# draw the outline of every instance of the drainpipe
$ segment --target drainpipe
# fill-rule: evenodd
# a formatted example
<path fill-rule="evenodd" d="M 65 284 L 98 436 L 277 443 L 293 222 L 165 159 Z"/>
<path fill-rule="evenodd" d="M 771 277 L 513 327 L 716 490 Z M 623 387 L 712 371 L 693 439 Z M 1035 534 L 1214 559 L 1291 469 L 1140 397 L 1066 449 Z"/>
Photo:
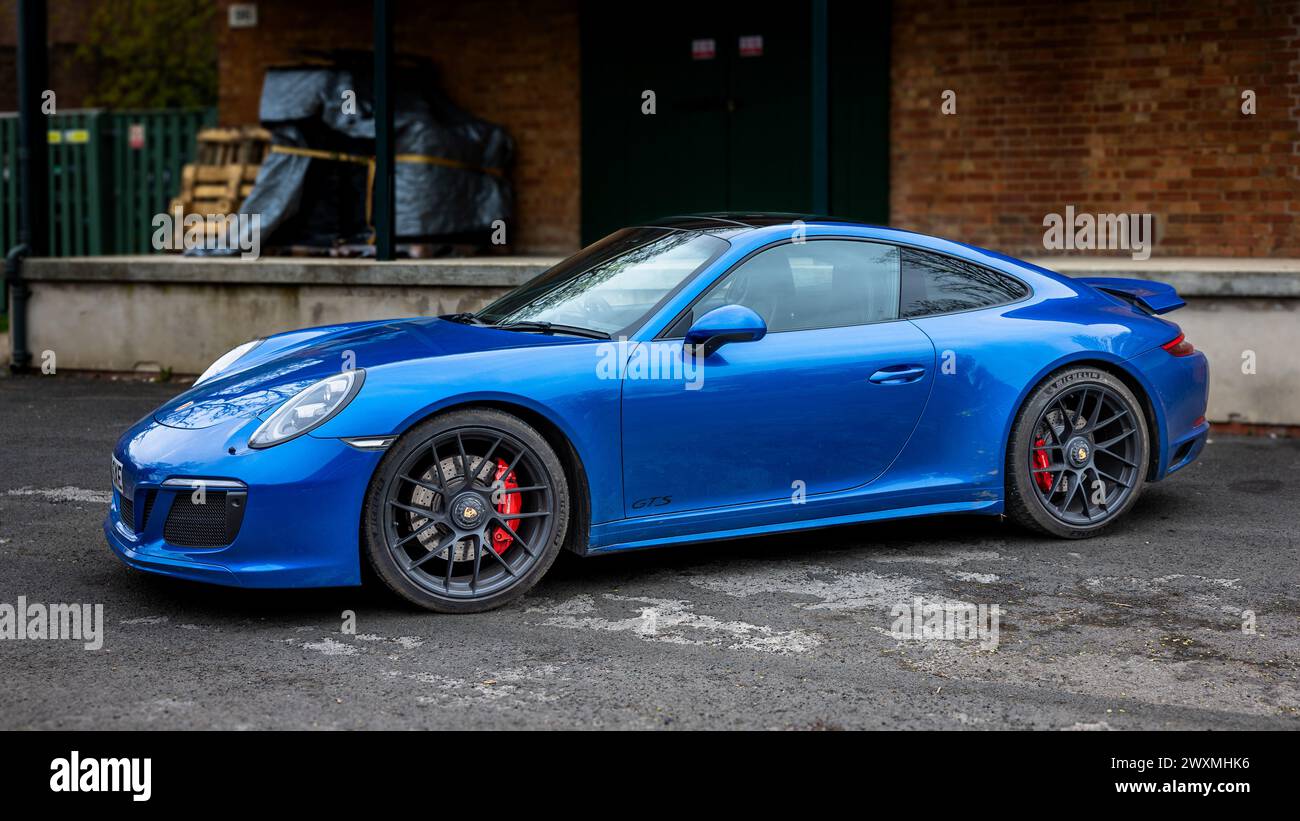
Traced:
<path fill-rule="evenodd" d="M 27 347 L 27 290 L 22 274 L 22 260 L 28 256 L 46 256 L 48 252 L 48 127 L 45 116 L 41 111 L 42 95 L 48 88 L 47 11 L 45 0 L 18 0 L 18 53 L 17 67 L 19 114 L 19 172 L 20 198 L 19 245 L 9 251 L 5 259 L 5 276 L 11 295 L 12 370 L 23 370 L 30 364 L 31 354 Z"/>
<path fill-rule="evenodd" d="M 25 369 L 30 362 L 31 355 L 27 348 L 26 319 L 26 306 L 28 291 L 21 274 L 22 261 L 29 251 L 28 246 L 24 243 L 13 247 L 6 256 L 4 264 L 4 274 L 10 299 L 10 324 L 13 343 L 11 357 L 11 369 L 16 372 Z"/>

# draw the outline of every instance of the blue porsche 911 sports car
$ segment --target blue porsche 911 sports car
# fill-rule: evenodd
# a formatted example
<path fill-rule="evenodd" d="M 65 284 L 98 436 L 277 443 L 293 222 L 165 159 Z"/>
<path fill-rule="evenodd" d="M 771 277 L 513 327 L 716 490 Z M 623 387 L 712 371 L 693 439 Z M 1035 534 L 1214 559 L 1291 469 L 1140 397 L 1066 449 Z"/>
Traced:
<path fill-rule="evenodd" d="M 1028 528 L 1069 539 L 1093 535 L 1134 505 L 1143 488 L 1194 461 L 1206 442 L 1207 361 L 1162 314 L 1184 305 L 1169 285 L 1130 279 L 1074 279 L 986 250 L 914 233 L 829 219 L 732 214 L 675 218 L 615 232 L 475 313 L 363 322 L 283 333 L 243 344 L 218 359 L 192 387 L 128 430 L 112 453 L 113 503 L 104 527 L 110 547 L 131 567 L 178 577 L 248 587 L 359 585 L 364 564 L 399 595 L 432 611 L 479 612 L 519 597 L 540 579 L 562 548 L 589 554 L 934 514 L 1004 514 Z"/>

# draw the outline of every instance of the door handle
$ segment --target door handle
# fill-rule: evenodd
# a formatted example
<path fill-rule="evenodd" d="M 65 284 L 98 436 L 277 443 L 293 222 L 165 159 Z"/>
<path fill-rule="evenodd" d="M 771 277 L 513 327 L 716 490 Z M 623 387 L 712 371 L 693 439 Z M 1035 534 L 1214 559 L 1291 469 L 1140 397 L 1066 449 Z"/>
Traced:
<path fill-rule="evenodd" d="M 906 384 L 914 382 L 923 377 L 925 373 L 925 368 L 912 365 L 897 365 L 878 370 L 869 377 L 869 381 L 876 384 L 889 385 Z"/>

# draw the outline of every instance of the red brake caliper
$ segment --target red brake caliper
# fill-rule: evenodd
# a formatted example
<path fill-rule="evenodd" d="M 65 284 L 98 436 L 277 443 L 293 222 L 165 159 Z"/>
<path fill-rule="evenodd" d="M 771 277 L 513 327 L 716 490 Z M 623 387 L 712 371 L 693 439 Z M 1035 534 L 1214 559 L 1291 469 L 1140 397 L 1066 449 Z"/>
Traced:
<path fill-rule="evenodd" d="M 1034 443 L 1035 449 L 1032 456 L 1032 462 L 1035 469 L 1041 470 L 1050 467 L 1050 461 L 1045 447 L 1045 439 L 1039 438 Z M 1050 492 L 1053 486 L 1053 475 L 1045 471 L 1034 473 L 1034 479 L 1043 492 Z"/>
<path fill-rule="evenodd" d="M 511 491 L 519 486 L 514 472 L 506 473 L 509 465 L 502 460 L 498 459 L 494 479 L 494 487 L 499 487 L 506 491 Z M 507 492 L 501 496 L 496 508 L 499 513 L 506 514 L 520 513 L 522 506 L 522 500 L 520 494 Z M 510 546 L 514 539 L 504 528 L 499 527 L 494 530 L 492 537 L 493 548 L 499 555 L 504 553 Z M 511 530 L 518 530 L 520 519 L 506 521 Z"/>

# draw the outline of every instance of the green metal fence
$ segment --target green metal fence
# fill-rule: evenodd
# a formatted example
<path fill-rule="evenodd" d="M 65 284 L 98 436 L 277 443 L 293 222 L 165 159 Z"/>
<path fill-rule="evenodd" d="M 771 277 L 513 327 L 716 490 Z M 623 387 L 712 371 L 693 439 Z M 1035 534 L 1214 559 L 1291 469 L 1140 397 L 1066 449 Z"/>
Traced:
<path fill-rule="evenodd" d="M 47 222 L 51 256 L 151 253 L 152 220 L 179 191 L 182 167 L 194 159 L 196 133 L 215 122 L 215 108 L 130 111 L 77 110 L 48 117 L 50 211 Z M 18 120 L 16 114 L 0 114 L 0 257 L 18 242 Z M 0 290 L 0 313 L 8 303 Z"/>
<path fill-rule="evenodd" d="M 197 131 L 216 122 L 214 108 L 131 111 L 75 111 L 49 117 L 50 189 L 49 241 L 52 256 L 140 253 L 150 252 L 151 220 L 178 193 L 182 166 L 193 159 Z M 17 115 L 0 114 L 0 250 L 9 248 L 18 240 Z"/>
<path fill-rule="evenodd" d="M 102 115 L 98 112 L 73 112 L 51 118 L 48 140 L 49 160 L 48 176 L 51 208 L 49 218 L 49 247 L 54 254 L 61 256 L 95 255 L 104 252 L 104 228 L 101 216 L 105 211 L 102 165 L 104 143 L 102 133 Z"/>
<path fill-rule="evenodd" d="M 195 159 L 197 131 L 216 124 L 216 110 L 209 108 L 166 110 L 110 112 L 109 117 L 113 203 L 111 224 L 114 241 L 111 253 L 135 254 L 152 252 L 153 217 L 165 209 L 172 198 L 179 193 L 182 167 Z"/>

